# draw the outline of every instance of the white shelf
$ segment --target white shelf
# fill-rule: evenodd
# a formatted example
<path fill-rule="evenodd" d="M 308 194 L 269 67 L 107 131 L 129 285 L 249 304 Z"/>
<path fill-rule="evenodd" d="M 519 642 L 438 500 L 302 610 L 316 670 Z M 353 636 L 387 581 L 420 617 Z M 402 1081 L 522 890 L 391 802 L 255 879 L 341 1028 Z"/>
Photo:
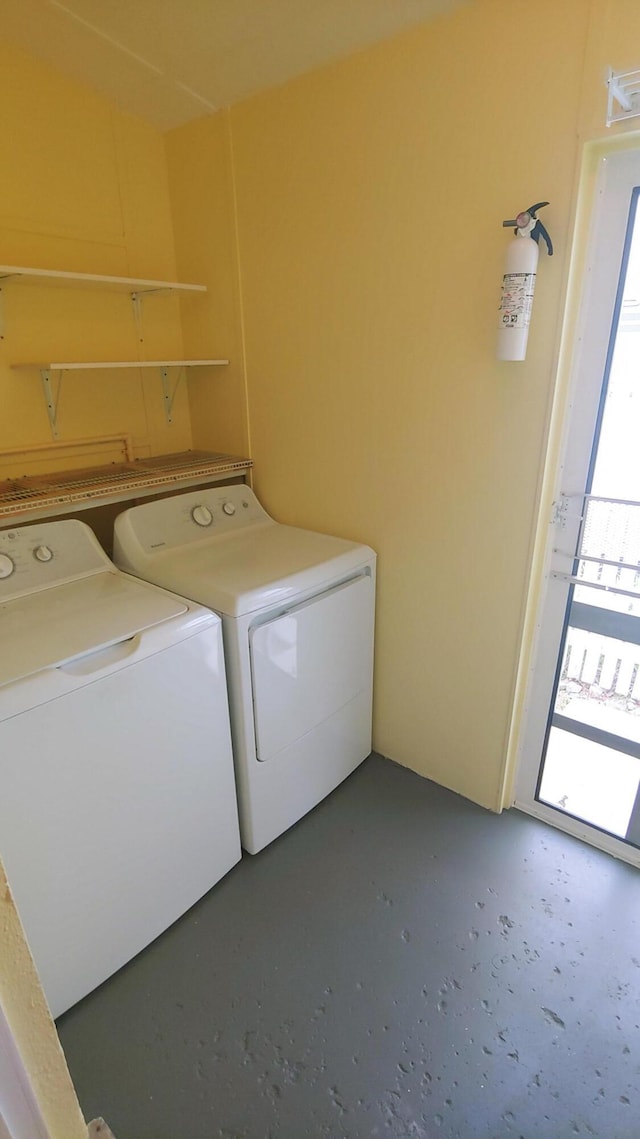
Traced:
<path fill-rule="evenodd" d="M 41 372 L 49 371 L 125 369 L 150 368 L 163 369 L 189 367 L 222 366 L 230 364 L 228 359 L 184 359 L 180 360 L 164 360 L 81 362 L 28 362 L 12 364 L 12 369 L 20 370 L 25 369 L 36 369 Z"/>
<path fill-rule="evenodd" d="M 58 406 L 64 373 L 70 371 L 88 371 L 122 369 L 136 370 L 141 368 L 158 370 L 161 381 L 163 402 L 167 424 L 171 425 L 173 421 L 173 406 L 178 386 L 184 369 L 197 367 L 224 366 L 230 364 L 228 359 L 184 359 L 180 360 L 162 360 L 82 362 L 28 362 L 11 364 L 13 370 L 39 370 L 43 388 L 46 408 L 54 440 L 58 435 L 57 420 Z M 169 374 L 170 370 L 179 370 L 172 389 L 170 385 Z M 54 388 L 54 377 L 58 379 Z"/>
<path fill-rule="evenodd" d="M 186 293 L 204 293 L 208 290 L 205 285 L 141 278 L 135 278 L 13 266 L 0 265 L 0 286 L 3 282 L 69 287 L 95 287 L 132 294 L 144 292 L 167 291 Z"/>
<path fill-rule="evenodd" d="M 205 285 L 141 278 L 135 278 L 5 265 L 0 265 L 0 302 L 2 297 L 2 284 L 22 283 L 36 285 L 106 289 L 130 295 L 139 343 L 144 341 L 142 325 L 142 307 L 144 298 L 151 294 L 175 292 L 183 295 L 207 293 Z M 10 365 L 13 369 L 39 370 L 43 386 L 46 408 L 53 437 L 58 437 L 57 414 L 63 375 L 70 370 L 74 372 L 119 369 L 156 368 L 160 374 L 166 420 L 171 425 L 174 400 L 183 369 L 189 368 L 228 365 L 229 359 L 214 359 L 192 360 L 90 361 L 23 362 Z M 171 390 L 168 374 L 170 370 L 178 370 L 178 376 Z M 0 303 L 0 336 L 4 335 L 2 307 Z M 53 376 L 58 380 L 55 388 Z"/>

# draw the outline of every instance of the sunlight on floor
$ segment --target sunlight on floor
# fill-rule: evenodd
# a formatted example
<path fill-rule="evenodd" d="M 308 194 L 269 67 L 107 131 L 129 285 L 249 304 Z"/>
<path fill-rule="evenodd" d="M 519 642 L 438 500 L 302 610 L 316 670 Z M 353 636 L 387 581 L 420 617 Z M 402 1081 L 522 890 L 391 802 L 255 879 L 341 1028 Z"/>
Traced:
<path fill-rule="evenodd" d="M 550 734 L 539 798 L 544 802 L 567 812 L 622 838 L 626 836 L 627 829 L 637 794 L 640 774 L 638 759 L 555 727 Z"/>

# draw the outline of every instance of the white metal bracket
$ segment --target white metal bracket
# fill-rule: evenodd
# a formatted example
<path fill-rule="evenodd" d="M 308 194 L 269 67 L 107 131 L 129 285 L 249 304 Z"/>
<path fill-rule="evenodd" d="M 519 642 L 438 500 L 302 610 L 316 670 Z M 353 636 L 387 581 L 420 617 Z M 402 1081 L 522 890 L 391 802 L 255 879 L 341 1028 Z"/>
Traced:
<path fill-rule="evenodd" d="M 5 335 L 5 293 L 0 286 L 0 339 L 4 339 Z M 0 273 L 0 282 L 8 281 L 15 277 L 14 273 L 4 271 Z"/>
<path fill-rule="evenodd" d="M 607 116 L 606 125 L 609 126 L 614 122 L 620 121 L 640 115 L 640 70 L 616 73 L 610 68 L 607 81 L 608 95 Z"/>
<path fill-rule="evenodd" d="M 143 313 L 143 301 L 145 297 L 157 293 L 171 291 L 167 289 L 157 288 L 149 288 L 133 291 L 130 295 L 136 332 L 139 343 L 144 343 Z"/>
<path fill-rule="evenodd" d="M 132 292 L 131 297 L 133 316 L 137 338 L 139 343 L 144 343 L 142 302 L 142 297 L 140 293 L 136 292 Z"/>
<path fill-rule="evenodd" d="M 561 493 L 558 499 L 553 502 L 552 507 L 551 523 L 559 529 L 564 529 L 567 524 L 567 517 L 569 505 L 569 500 L 567 496 Z"/>
<path fill-rule="evenodd" d="M 184 373 L 184 367 L 178 367 L 178 375 L 172 390 L 170 383 L 170 369 L 164 366 L 160 371 L 162 383 L 163 397 L 166 421 L 169 426 L 173 423 L 173 408 L 175 399 L 180 381 Z"/>
<path fill-rule="evenodd" d="M 583 493 L 561 492 L 558 497 L 552 504 L 550 521 L 552 525 L 556 526 L 558 530 L 564 530 L 570 522 L 580 522 L 584 520 L 583 502 L 587 496 Z M 577 510 L 570 506 L 575 499 L 579 502 L 579 506 Z"/>
<path fill-rule="evenodd" d="M 558 571 L 551 571 L 551 577 L 555 579 L 564 581 L 570 584 L 586 588 L 605 592 L 638 600 L 640 599 L 640 593 L 605 584 L 591 581 L 575 575 Z"/>
<path fill-rule="evenodd" d="M 40 373 L 44 391 L 48 417 L 53 438 L 58 438 L 57 421 L 57 415 L 63 376 L 63 369 L 59 370 L 58 375 L 58 382 L 55 391 L 52 379 L 52 373 L 50 369 L 41 369 Z"/>

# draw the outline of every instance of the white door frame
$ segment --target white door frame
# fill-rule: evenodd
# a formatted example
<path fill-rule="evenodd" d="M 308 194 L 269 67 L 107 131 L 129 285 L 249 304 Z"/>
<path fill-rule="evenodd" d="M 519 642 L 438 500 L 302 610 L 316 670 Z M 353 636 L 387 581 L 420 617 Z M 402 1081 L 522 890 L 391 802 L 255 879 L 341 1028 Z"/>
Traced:
<path fill-rule="evenodd" d="M 585 265 L 582 274 L 582 294 L 573 346 L 568 402 L 563 417 L 563 440 L 554 480 L 555 491 L 552 518 L 546 522 L 543 581 L 536 616 L 531 661 L 526 686 L 521 730 L 518 741 L 513 805 L 640 867 L 640 851 L 535 800 L 535 789 L 541 762 L 570 587 L 569 583 L 551 576 L 554 571 L 571 575 L 574 557 L 557 553 L 557 548 L 573 551 L 577 542 L 583 496 L 587 478 L 608 350 L 628 220 L 631 190 L 640 185 L 640 141 L 633 149 L 611 150 L 599 160 Z"/>

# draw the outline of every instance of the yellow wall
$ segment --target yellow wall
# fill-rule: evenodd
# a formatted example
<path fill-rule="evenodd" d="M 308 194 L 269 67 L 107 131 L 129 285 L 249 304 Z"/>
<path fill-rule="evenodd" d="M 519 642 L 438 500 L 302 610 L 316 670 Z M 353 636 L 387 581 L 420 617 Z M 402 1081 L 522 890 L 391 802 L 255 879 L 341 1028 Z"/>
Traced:
<path fill-rule="evenodd" d="M 45 998 L 41 988 L 2 866 L 0 861 L 0 1006 L 8 1023 L 24 1064 L 28 1071 L 32 1090 L 51 1139 L 86 1139 L 86 1128 Z"/>
<path fill-rule="evenodd" d="M 257 491 L 278 518 L 368 541 L 380 555 L 374 740 L 382 753 L 490 807 L 499 804 L 544 440 L 557 353 L 577 154 L 577 130 L 590 5 L 581 0 L 543 0 L 523 32 L 510 1 L 487 0 L 237 106 L 231 113 L 251 432 Z M 543 254 L 527 363 L 499 364 L 495 359 L 496 311 L 506 237 L 500 220 L 542 197 L 551 201 L 545 217 L 558 249 L 552 261 Z"/>
<path fill-rule="evenodd" d="M 196 303 L 190 300 L 181 304 L 185 352 L 191 357 L 211 356 L 229 359 L 230 365 L 212 375 L 195 373 L 190 379 L 189 390 L 194 446 L 242 455 L 249 454 L 248 429 L 233 192 L 228 112 L 195 121 L 165 137 L 173 216 L 178 273 L 182 279 L 206 283 L 208 293 Z"/>
<path fill-rule="evenodd" d="M 176 270 L 163 137 L 139 120 L 118 112 L 105 100 L 8 45 L 0 43 L 0 94 L 2 101 L 3 175 L 0 181 L 0 259 L 1 263 L 175 280 Z M 7 331 L 0 347 L 0 451 L 51 441 L 38 372 L 14 372 L 9 364 L 23 361 L 169 358 L 182 354 L 178 301 L 169 296 L 150 297 L 144 304 L 144 345 L 139 345 L 127 295 L 6 284 L 2 290 Z M 137 455 L 183 450 L 192 443 L 186 388 L 179 391 L 173 428 L 165 426 L 159 376 L 126 371 L 118 373 L 66 375 L 59 411 L 61 441 L 124 432 L 132 435 Z M 16 457 L 14 470 L 3 469 L 0 476 L 23 473 L 24 457 Z"/>

